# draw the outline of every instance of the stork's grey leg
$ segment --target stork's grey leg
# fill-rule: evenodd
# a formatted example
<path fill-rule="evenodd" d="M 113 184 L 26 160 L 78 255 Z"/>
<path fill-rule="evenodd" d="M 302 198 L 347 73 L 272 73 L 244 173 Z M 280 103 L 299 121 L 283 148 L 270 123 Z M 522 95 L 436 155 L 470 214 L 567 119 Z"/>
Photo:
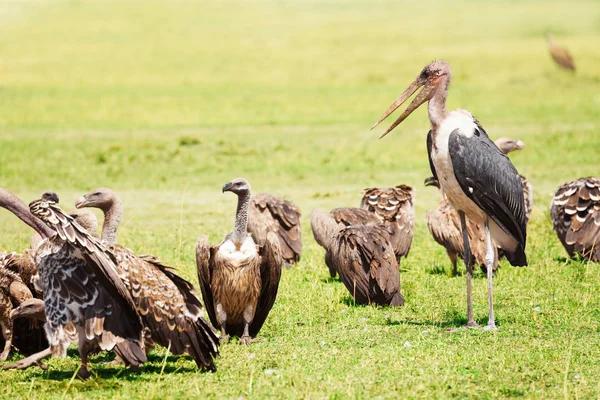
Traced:
<path fill-rule="evenodd" d="M 466 219 L 465 215 L 463 211 L 459 211 L 460 218 L 463 238 L 464 250 L 464 258 L 466 269 L 467 302 L 467 318 L 468 316 L 467 327 L 472 328 L 477 327 L 477 325 L 473 318 L 472 295 L 472 283 L 473 263 L 473 259 L 470 247 L 469 240 L 468 231 L 466 223 Z"/>
<path fill-rule="evenodd" d="M 493 307 L 493 291 L 492 286 L 493 268 L 495 261 L 495 253 L 489 229 L 489 222 L 487 218 L 486 218 L 484 226 L 486 238 L 486 262 L 488 285 L 488 297 L 489 315 L 488 324 L 485 329 L 490 330 L 497 330 L 495 323 L 495 319 Z"/>

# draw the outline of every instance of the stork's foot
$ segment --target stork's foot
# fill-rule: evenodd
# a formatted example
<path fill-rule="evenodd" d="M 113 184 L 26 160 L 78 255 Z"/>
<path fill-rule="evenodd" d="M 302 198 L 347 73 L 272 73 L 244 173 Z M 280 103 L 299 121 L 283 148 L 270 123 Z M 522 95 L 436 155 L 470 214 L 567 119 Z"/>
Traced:
<path fill-rule="evenodd" d="M 87 367 L 82 365 L 77 374 L 78 378 L 79 378 L 82 380 L 86 380 L 91 377 L 92 374 L 91 373 L 88 369 Z"/>
<path fill-rule="evenodd" d="M 252 338 L 249 336 L 242 336 L 240 339 L 239 343 L 245 345 L 249 345 L 256 342 L 266 342 L 266 339 L 262 338 Z"/>
<path fill-rule="evenodd" d="M 483 328 L 483 330 L 488 331 L 497 331 L 499 330 L 494 322 L 490 323 Z"/>

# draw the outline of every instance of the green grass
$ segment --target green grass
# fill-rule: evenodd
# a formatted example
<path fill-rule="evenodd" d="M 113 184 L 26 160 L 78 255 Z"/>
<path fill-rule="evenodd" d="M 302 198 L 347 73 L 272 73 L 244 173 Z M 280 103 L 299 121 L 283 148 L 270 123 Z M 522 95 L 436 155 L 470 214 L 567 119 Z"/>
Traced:
<path fill-rule="evenodd" d="M 136 251 L 154 254 L 178 268 L 195 283 L 194 247 L 197 237 L 205 232 L 215 243 L 232 228 L 236 198 L 219 192 L 224 183 L 240 175 L 248 178 L 256 192 L 269 191 L 293 200 L 303 211 L 304 254 L 299 265 L 283 273 L 278 299 L 260 335 L 269 341 L 244 348 L 235 342 L 222 346 L 216 375 L 198 372 L 189 357 L 168 357 L 164 366 L 165 349 L 154 350 L 141 375 L 94 364 L 97 377 L 85 382 L 70 379 L 79 363 L 74 350 L 67 359 L 51 359 L 49 370 L 2 371 L 0 378 L 5 398 L 209 398 L 598 398 L 600 394 L 600 266 L 569 260 L 551 229 L 547 210 L 553 190 L 566 180 L 598 173 L 600 148 L 600 46 L 600 5 L 595 1 L 470 1 L 420 2 L 380 1 L 181 1 L 77 0 L 63 1 L 0 1 L 0 185 L 30 202 L 48 188 L 57 191 L 68 210 L 80 194 L 104 185 L 121 192 L 127 210 L 118 241 Z M 528 268 L 513 268 L 504 263 L 495 278 L 496 311 L 500 332 L 465 331 L 449 334 L 445 329 L 465 323 L 465 278 L 451 278 L 448 258 L 429 236 L 424 213 L 435 206 L 439 194 L 421 183 L 429 174 L 424 137 L 429 127 L 425 110 L 419 110 L 383 141 L 369 127 L 430 59 L 448 58 L 454 71 L 448 107 L 470 109 L 492 137 L 509 136 L 523 140 L 528 148 L 510 158 L 533 183 L 536 204 L 529 228 Z M 313 241 L 308 222 L 311 209 L 356 205 L 363 187 L 404 183 L 416 187 L 416 232 L 410 256 L 401 263 L 401 282 L 407 305 L 398 309 L 355 306 L 341 282 L 329 280 L 322 249 Z M 7 212 L 0 212 L 0 249 L 17 250 L 26 248 L 31 231 Z M 572 51 L 579 71 L 573 75 L 558 69 L 551 61 L 542 37 L 547 30 Z M 475 317 L 481 323 L 487 322 L 486 283 L 480 274 L 474 284 Z"/>

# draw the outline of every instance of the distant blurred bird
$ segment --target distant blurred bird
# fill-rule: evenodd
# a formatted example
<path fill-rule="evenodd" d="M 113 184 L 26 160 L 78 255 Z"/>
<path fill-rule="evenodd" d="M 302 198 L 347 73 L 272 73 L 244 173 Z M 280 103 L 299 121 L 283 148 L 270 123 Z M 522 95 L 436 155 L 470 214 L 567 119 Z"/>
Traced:
<path fill-rule="evenodd" d="M 399 267 L 390 242 L 390 236 L 393 229 L 381 223 L 372 225 L 352 225 L 346 226 L 337 222 L 333 216 L 320 210 L 313 210 L 311 217 L 311 224 L 315 240 L 326 249 L 326 263 L 330 269 L 338 272 L 343 283 L 358 304 L 370 304 L 400 306 L 404 304 L 404 299 L 400 293 L 400 280 Z"/>
<path fill-rule="evenodd" d="M 269 194 L 260 194 L 252 196 L 250 203 L 249 210 L 248 231 L 259 246 L 264 246 L 266 242 L 268 232 L 274 232 L 278 238 L 281 250 L 282 256 L 286 265 L 289 266 L 299 261 L 302 249 L 300 218 L 301 214 L 299 208 L 289 201 L 283 199 Z"/>
<path fill-rule="evenodd" d="M 588 177 L 568 182 L 560 186 L 554 195 L 551 205 L 551 218 L 557 235 L 570 257 L 578 254 L 585 259 L 596 262 L 600 262 L 600 178 Z"/>
<path fill-rule="evenodd" d="M 565 48 L 558 46 L 554 41 L 551 34 L 546 34 L 546 38 L 548 42 L 550 53 L 554 61 L 561 67 L 568 70 L 575 71 L 575 67 L 573 59 L 571 53 Z"/>
<path fill-rule="evenodd" d="M 376 214 L 385 225 L 393 228 L 393 232 L 391 236 L 391 243 L 398 262 L 402 256 L 406 257 L 410 251 L 414 230 L 414 191 L 412 187 L 405 185 L 399 185 L 392 188 L 368 188 L 363 191 L 363 196 L 360 207 Z"/>

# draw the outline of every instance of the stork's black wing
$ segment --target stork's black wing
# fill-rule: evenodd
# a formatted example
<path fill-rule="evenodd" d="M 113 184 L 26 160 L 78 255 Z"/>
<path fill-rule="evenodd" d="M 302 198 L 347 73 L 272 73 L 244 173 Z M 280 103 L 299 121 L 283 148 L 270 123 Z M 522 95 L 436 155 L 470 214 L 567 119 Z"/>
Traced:
<path fill-rule="evenodd" d="M 504 232 L 514 238 L 518 244 L 515 252 L 506 256 L 513 265 L 527 265 L 525 253 L 526 239 L 526 218 L 522 185 L 518 172 L 506 155 L 499 150 L 495 144 L 491 141 L 482 127 L 478 123 L 473 135 L 469 137 L 463 134 L 457 129 L 450 134 L 449 141 L 449 150 L 455 176 L 463 192 L 493 220 Z"/>
<path fill-rule="evenodd" d="M 430 130 L 427 135 L 427 145 L 428 157 L 430 168 L 433 176 L 437 181 L 438 179 L 433 162 L 431 156 L 433 145 L 433 141 L 432 130 Z"/>

